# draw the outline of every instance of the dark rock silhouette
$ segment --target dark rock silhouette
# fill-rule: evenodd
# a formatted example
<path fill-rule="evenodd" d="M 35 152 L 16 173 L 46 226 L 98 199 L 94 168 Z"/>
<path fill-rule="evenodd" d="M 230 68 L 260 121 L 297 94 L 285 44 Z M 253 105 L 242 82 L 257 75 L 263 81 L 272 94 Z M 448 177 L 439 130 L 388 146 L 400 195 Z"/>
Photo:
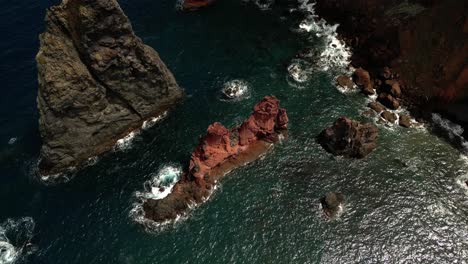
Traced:
<path fill-rule="evenodd" d="M 353 158 L 363 158 L 375 149 L 378 132 L 377 127 L 372 124 L 367 124 L 352 120 L 345 117 L 341 117 L 330 127 L 321 132 L 321 133 L 318 137 L 318 141 L 325 150 L 335 155 Z"/>

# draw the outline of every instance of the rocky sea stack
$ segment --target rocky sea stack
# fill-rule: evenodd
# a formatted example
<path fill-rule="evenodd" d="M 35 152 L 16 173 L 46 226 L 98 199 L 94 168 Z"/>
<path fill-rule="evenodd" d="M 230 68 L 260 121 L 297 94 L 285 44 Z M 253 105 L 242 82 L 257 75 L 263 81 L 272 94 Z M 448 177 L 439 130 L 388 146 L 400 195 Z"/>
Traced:
<path fill-rule="evenodd" d="M 191 204 L 197 204 L 203 202 L 210 194 L 219 178 L 235 168 L 243 165 L 256 159 L 263 154 L 277 141 L 288 126 L 288 117 L 285 109 L 279 107 L 279 101 L 273 96 L 266 96 L 255 106 L 252 114 L 241 126 L 229 129 L 216 122 L 209 126 L 206 135 L 201 138 L 199 144 L 192 153 L 188 172 L 183 175 L 180 181 L 176 183 L 172 191 L 167 197 L 158 200 L 152 199 L 146 200 L 143 205 L 144 217 L 157 222 L 162 222 L 173 219 L 186 212 Z"/>
<path fill-rule="evenodd" d="M 131 24 L 116 0 L 64 0 L 61 4 L 48 10 L 46 17 L 46 30 L 40 37 L 40 48 L 37 58 L 39 81 L 39 89 L 37 101 L 40 115 L 39 126 L 43 144 L 41 152 L 40 174 L 50 174 L 59 173 L 70 167 L 78 166 L 91 157 L 98 155 L 108 150 L 121 138 L 141 126 L 143 122 L 164 112 L 182 98 L 183 93 L 172 74 L 161 60 L 156 51 L 142 42 L 133 32 Z"/>
<path fill-rule="evenodd" d="M 378 129 L 374 124 L 363 123 L 349 119 L 345 117 L 340 117 L 331 127 L 324 129 L 318 137 L 318 141 L 323 147 L 327 151 L 335 155 L 353 158 L 363 158 L 373 151 L 376 146 L 376 142 L 378 134 Z"/>

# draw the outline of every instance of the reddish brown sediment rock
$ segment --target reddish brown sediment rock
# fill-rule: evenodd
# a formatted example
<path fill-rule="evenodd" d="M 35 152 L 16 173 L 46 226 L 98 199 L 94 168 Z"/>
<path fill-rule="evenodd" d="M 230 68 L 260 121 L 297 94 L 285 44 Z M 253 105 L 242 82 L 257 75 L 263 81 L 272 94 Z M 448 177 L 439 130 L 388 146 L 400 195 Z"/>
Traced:
<path fill-rule="evenodd" d="M 194 11 L 211 5 L 217 0 L 184 0 L 182 3 L 182 9 L 185 10 L 190 11 Z"/>
<path fill-rule="evenodd" d="M 353 49 L 352 61 L 353 67 L 362 67 L 369 71 L 371 78 L 379 79 L 382 83 L 383 88 L 392 88 L 387 93 L 395 97 L 401 97 L 401 103 L 410 109 L 414 115 L 430 119 L 432 112 L 441 112 L 454 121 L 468 127 L 467 107 L 468 94 L 468 2 L 458 0 L 416 0 L 412 1 L 394 0 L 364 0 L 360 1 L 350 0 L 317 0 L 315 7 L 317 14 L 322 17 L 330 23 L 339 23 L 338 32 L 343 40 Z M 398 87 L 393 80 L 391 84 L 385 81 L 394 79 L 398 81 Z"/>
<path fill-rule="evenodd" d="M 358 122 L 342 116 L 341 118 L 337 119 L 333 125 L 323 130 L 318 137 L 318 141 L 325 150 L 335 155 L 353 158 L 363 158 L 375 149 L 378 132 L 378 128 L 372 124 Z"/>
<path fill-rule="evenodd" d="M 173 219 L 186 212 L 191 204 L 203 202 L 209 195 L 217 180 L 228 172 L 237 167 L 253 161 L 266 152 L 274 143 L 278 141 L 281 134 L 286 131 L 288 124 L 288 117 L 285 109 L 279 107 L 279 101 L 273 96 L 267 96 L 254 106 L 254 110 L 250 117 L 240 126 L 232 129 L 228 129 L 218 122 L 214 123 L 208 127 L 206 135 L 200 138 L 200 142 L 192 154 L 188 170 L 174 187 L 172 193 L 163 199 L 157 200 L 150 199 L 144 202 L 143 207 L 145 218 L 160 222 Z"/>

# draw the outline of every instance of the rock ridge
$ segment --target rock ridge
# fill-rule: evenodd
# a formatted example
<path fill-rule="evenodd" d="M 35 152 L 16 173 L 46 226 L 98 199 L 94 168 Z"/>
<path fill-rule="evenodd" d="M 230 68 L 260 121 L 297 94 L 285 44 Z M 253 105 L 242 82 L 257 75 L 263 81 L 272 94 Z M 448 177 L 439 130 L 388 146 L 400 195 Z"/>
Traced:
<path fill-rule="evenodd" d="M 174 219 L 181 215 L 185 214 L 191 205 L 204 202 L 214 188 L 217 180 L 233 169 L 255 160 L 260 156 L 267 152 L 273 143 L 277 142 L 288 126 L 288 117 L 285 109 L 279 107 L 279 100 L 273 96 L 267 96 L 255 105 L 253 114 L 238 127 L 229 129 L 217 122 L 210 125 L 207 130 L 207 134 L 201 137 L 198 145 L 192 153 L 188 170 L 176 184 L 169 195 L 160 200 L 150 199 L 143 202 L 144 218 L 157 222 L 162 222 Z"/>

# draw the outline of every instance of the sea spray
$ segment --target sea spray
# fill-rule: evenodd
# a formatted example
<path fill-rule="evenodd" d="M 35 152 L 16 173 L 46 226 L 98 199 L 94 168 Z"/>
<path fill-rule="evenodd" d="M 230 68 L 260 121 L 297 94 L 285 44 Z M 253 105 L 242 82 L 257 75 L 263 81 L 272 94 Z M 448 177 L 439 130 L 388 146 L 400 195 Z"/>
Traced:
<path fill-rule="evenodd" d="M 157 173 L 151 175 L 151 179 L 143 183 L 144 191 L 136 191 L 134 196 L 138 199 L 133 205 L 133 207 L 130 212 L 130 216 L 134 221 L 143 225 L 149 230 L 154 230 L 158 229 L 162 226 L 165 226 L 172 221 L 168 221 L 163 223 L 157 223 L 148 219 L 144 217 L 144 211 L 142 206 L 145 201 L 149 199 L 159 200 L 164 198 L 171 193 L 174 186 L 180 179 L 182 175 L 183 171 L 181 166 L 172 164 L 161 167 Z"/>
<path fill-rule="evenodd" d="M 321 45 L 310 50 L 312 54 L 304 54 L 298 59 L 294 59 L 288 68 L 289 73 L 291 78 L 297 82 L 302 83 L 308 81 L 315 71 L 332 72 L 336 74 L 350 73 L 349 64 L 350 64 L 351 52 L 344 42 L 339 39 L 337 31 L 338 25 L 329 25 L 325 20 L 320 18 L 316 15 L 314 7 L 315 3 L 310 3 L 306 0 L 301 0 L 298 10 L 304 13 L 305 17 L 299 25 L 298 32 L 306 34 L 310 43 L 315 43 L 319 40 Z M 315 54 L 317 48 L 321 50 L 318 54 Z"/>
<path fill-rule="evenodd" d="M 0 264 L 11 264 L 33 253 L 36 249 L 31 242 L 33 235 L 35 224 L 31 217 L 24 217 L 19 219 L 8 219 L 0 225 Z"/>
<path fill-rule="evenodd" d="M 221 90 L 221 96 L 220 96 L 222 101 L 241 101 L 241 100 L 249 98 L 251 94 L 250 90 L 251 90 L 250 85 L 247 81 L 239 79 L 236 79 L 228 81 L 227 82 L 223 84 L 223 88 Z"/>
<path fill-rule="evenodd" d="M 432 120 L 436 126 L 436 127 L 441 129 L 448 137 L 451 141 L 453 141 L 457 144 L 459 144 L 461 148 L 464 152 L 466 154 L 468 154 L 468 143 L 463 136 L 464 131 L 463 127 L 447 119 L 443 118 L 440 114 L 434 113 L 432 115 Z"/>

